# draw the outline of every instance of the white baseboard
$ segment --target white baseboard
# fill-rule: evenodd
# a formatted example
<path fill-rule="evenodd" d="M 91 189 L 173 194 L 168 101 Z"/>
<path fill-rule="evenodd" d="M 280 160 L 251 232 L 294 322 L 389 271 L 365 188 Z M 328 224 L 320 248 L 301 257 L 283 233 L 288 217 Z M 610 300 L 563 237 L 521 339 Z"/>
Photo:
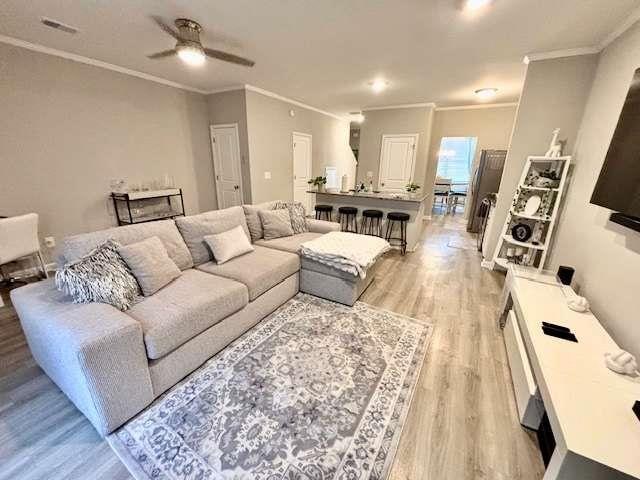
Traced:
<path fill-rule="evenodd" d="M 432 219 L 432 216 L 430 215 L 424 215 L 422 219 L 422 221 L 428 221 Z"/>

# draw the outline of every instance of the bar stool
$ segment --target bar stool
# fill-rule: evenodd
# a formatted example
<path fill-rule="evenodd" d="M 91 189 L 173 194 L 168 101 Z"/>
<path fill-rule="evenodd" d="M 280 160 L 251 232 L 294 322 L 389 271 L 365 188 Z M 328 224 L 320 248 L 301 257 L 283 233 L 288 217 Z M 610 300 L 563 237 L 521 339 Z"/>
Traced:
<path fill-rule="evenodd" d="M 409 214 L 401 212 L 389 212 L 387 215 L 387 226 L 385 238 L 392 245 L 401 247 L 401 254 L 405 256 L 407 244 L 407 238 L 406 233 L 407 223 L 410 218 Z M 397 223 L 400 228 L 400 237 L 392 237 L 393 230 Z M 391 243 L 392 240 L 400 243 L 394 243 L 396 244 Z"/>
<path fill-rule="evenodd" d="M 333 206 L 329 205 L 321 204 L 317 204 L 315 207 L 315 219 L 321 220 L 332 221 L 332 216 Z"/>
<path fill-rule="evenodd" d="M 375 236 L 382 237 L 382 224 L 383 212 L 380 210 L 371 209 L 367 209 L 362 211 L 362 217 L 360 229 L 360 233 L 362 234 Z"/>
<path fill-rule="evenodd" d="M 358 209 L 354 207 L 343 206 L 338 208 L 340 227 L 341 225 L 341 231 L 346 232 L 350 232 L 357 233 L 357 228 L 356 217 Z"/>

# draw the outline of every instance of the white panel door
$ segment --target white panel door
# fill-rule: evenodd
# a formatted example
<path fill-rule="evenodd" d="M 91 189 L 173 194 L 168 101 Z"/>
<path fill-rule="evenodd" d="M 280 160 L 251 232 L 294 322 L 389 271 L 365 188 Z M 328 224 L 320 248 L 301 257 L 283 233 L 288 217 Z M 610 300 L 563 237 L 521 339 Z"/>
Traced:
<path fill-rule="evenodd" d="M 238 130 L 237 124 L 230 125 L 211 125 L 211 137 L 218 208 L 221 209 L 243 204 L 241 173 L 241 158 L 240 154 Z"/>
<path fill-rule="evenodd" d="M 380 190 L 400 191 L 404 190 L 407 183 L 411 182 L 415 166 L 415 159 L 418 140 L 418 134 L 408 134 L 406 135 L 383 135 L 380 158 L 379 185 Z"/>
<path fill-rule="evenodd" d="M 311 187 L 306 183 L 312 176 L 312 139 L 311 135 L 294 132 L 292 136 L 293 160 L 293 195 L 294 201 L 299 201 L 305 206 L 307 213 L 311 211 L 312 203 L 312 194 L 306 193 Z"/>

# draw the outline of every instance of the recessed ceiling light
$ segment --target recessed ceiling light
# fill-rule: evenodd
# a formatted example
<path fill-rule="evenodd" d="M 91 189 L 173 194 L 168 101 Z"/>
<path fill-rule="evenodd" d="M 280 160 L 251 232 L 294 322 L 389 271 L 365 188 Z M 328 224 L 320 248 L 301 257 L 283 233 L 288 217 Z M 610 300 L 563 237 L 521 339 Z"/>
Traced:
<path fill-rule="evenodd" d="M 465 9 L 470 10 L 477 10 L 486 6 L 490 4 L 492 0 L 466 0 L 465 7 Z"/>
<path fill-rule="evenodd" d="M 484 88 L 476 90 L 475 89 L 475 93 L 477 97 L 481 100 L 488 100 L 493 98 L 496 96 L 498 89 L 496 88 Z"/>
<path fill-rule="evenodd" d="M 382 79 L 377 79 L 369 83 L 369 84 L 374 93 L 379 93 L 386 89 L 388 85 L 388 82 Z"/>

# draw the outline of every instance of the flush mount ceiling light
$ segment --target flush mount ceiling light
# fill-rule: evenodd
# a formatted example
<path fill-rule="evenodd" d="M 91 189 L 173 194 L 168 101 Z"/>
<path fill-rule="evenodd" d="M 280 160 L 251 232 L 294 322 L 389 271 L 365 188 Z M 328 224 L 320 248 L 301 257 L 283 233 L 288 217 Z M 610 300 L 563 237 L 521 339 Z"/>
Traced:
<path fill-rule="evenodd" d="M 475 89 L 475 93 L 477 97 L 481 100 L 488 100 L 493 98 L 496 96 L 498 89 L 496 88 L 484 88 L 476 90 Z"/>
<path fill-rule="evenodd" d="M 388 82 L 382 79 L 377 79 L 375 80 L 369 83 L 369 84 L 374 93 L 379 93 L 386 89 L 388 85 Z"/>
<path fill-rule="evenodd" d="M 492 0 L 466 0 L 465 5 L 465 10 L 469 10 L 470 11 L 474 10 L 478 10 L 489 5 L 490 4 Z"/>

